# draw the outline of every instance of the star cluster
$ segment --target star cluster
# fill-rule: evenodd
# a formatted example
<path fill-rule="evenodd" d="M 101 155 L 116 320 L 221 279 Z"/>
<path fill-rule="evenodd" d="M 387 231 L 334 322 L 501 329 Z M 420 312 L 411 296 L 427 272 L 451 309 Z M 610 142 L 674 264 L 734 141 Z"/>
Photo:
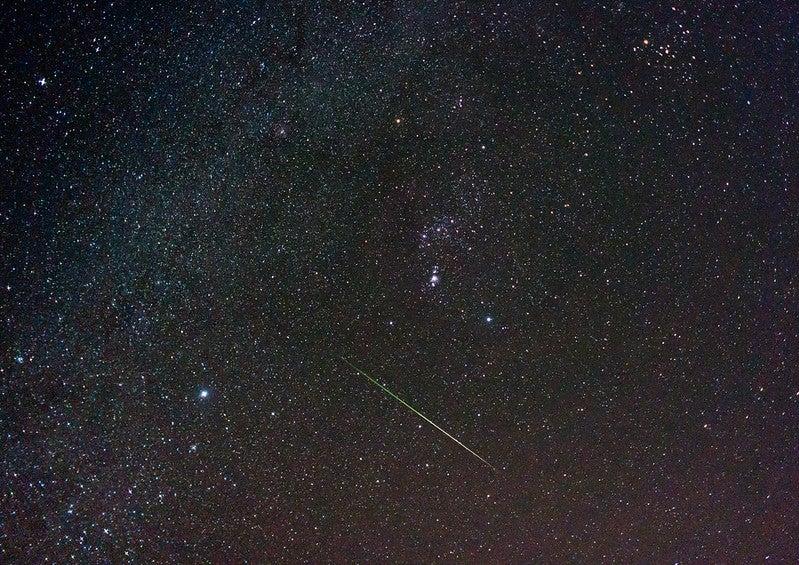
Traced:
<path fill-rule="evenodd" d="M 201 4 L 107 2 L 11 3 L 2 19 L 0 170 L 0 291 L 4 325 L 0 363 L 0 561 L 5 563 L 280 562 L 793 562 L 799 559 L 799 101 L 799 17 L 790 2 L 637 5 L 633 3 L 270 1 Z M 342 358 L 361 368 L 496 467 L 486 466 L 354 371 Z"/>

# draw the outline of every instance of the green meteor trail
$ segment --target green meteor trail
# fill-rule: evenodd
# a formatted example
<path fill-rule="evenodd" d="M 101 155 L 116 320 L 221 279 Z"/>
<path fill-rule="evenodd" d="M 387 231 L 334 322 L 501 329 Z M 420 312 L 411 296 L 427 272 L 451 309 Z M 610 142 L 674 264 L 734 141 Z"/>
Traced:
<path fill-rule="evenodd" d="M 393 398 L 416 414 L 428 423 L 448 437 L 475 457 L 496 471 L 497 469 L 482 457 L 475 452 L 416 409 L 395 394 L 376 380 L 371 377 L 344 357 L 341 357 L 341 360 L 348 364 L 352 368 Z"/>

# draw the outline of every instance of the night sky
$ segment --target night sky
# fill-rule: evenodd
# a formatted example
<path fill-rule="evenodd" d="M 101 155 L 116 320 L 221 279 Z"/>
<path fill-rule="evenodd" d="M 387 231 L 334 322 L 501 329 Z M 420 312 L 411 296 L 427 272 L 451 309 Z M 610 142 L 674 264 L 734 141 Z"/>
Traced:
<path fill-rule="evenodd" d="M 0 15 L 0 253 L 0 562 L 11 563 L 479 562 L 528 563 L 796 562 L 799 557 L 799 11 L 793 2 L 641 3 L 257 1 L 185 3 L 16 1 Z M 470 448 L 472 454 L 358 373 L 350 362 Z"/>

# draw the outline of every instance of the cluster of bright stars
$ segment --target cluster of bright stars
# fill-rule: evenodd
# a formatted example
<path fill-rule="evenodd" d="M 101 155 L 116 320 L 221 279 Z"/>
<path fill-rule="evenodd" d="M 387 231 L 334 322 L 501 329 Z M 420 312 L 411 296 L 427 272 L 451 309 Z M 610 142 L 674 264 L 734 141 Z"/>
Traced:
<path fill-rule="evenodd" d="M 429 280 L 430 285 L 433 287 L 437 286 L 440 281 L 439 267 L 434 265 L 431 276 Z"/>

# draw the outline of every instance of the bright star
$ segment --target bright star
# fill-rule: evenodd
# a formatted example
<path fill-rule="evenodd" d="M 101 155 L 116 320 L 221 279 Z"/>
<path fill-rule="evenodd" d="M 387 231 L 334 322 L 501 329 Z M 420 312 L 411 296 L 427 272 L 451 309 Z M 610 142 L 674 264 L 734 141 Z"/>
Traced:
<path fill-rule="evenodd" d="M 201 398 L 207 398 L 209 395 L 209 391 L 206 389 L 204 389 L 200 391 L 199 396 Z"/>

